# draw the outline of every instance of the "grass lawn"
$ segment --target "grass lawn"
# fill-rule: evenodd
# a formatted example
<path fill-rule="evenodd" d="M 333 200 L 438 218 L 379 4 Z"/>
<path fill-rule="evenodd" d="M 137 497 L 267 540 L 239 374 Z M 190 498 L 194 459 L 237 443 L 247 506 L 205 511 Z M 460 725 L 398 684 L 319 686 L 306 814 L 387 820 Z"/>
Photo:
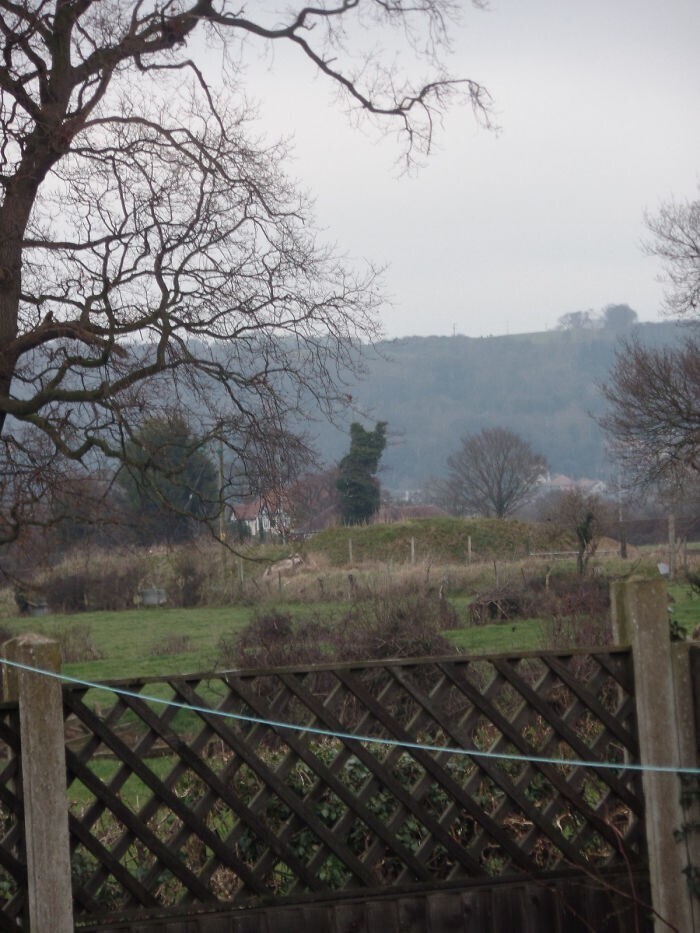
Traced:
<path fill-rule="evenodd" d="M 696 627 L 700 625 L 700 595 L 692 591 L 688 584 L 671 584 L 668 589 L 673 601 L 670 605 L 670 617 L 686 630 L 687 635 L 691 637 Z"/>
<path fill-rule="evenodd" d="M 229 636 L 246 625 L 257 611 L 249 606 L 187 609 L 166 608 L 138 609 L 119 612 L 102 612 L 34 618 L 18 617 L 3 620 L 3 630 L 9 634 L 31 631 L 54 636 L 72 632 L 72 640 L 87 648 L 91 642 L 99 654 L 98 659 L 64 663 L 64 672 L 69 675 L 93 681 L 161 676 L 210 670 L 218 665 L 217 645 L 222 636 Z M 445 633 L 460 651 L 483 654 L 538 650 L 546 646 L 545 626 L 541 620 L 534 619 L 480 626 L 468 625 L 468 597 L 456 597 L 451 601 L 461 625 Z M 672 584 L 668 589 L 673 599 L 670 616 L 691 633 L 700 623 L 700 595 L 694 594 L 686 584 Z M 340 602 L 310 607 L 298 604 L 275 607 L 297 614 L 306 612 L 341 613 L 344 607 Z"/>
<path fill-rule="evenodd" d="M 58 636 L 73 630 L 73 640 L 90 641 L 101 656 L 97 659 L 64 663 L 63 670 L 68 675 L 94 681 L 157 676 L 210 670 L 217 665 L 217 644 L 222 636 L 227 636 L 244 627 L 255 614 L 252 607 L 218 607 L 189 609 L 157 608 L 109 612 L 84 613 L 4 620 L 3 627 L 13 634 L 29 631 Z M 480 626 L 461 626 L 446 633 L 457 649 L 479 653 L 530 650 L 541 647 L 541 622 L 527 620 L 515 623 Z M 453 601 L 460 620 L 465 619 L 468 600 L 458 598 Z M 324 607 L 314 606 L 312 611 L 342 612 L 342 605 L 333 604 Z M 304 612 L 304 606 L 286 607 L 294 613 Z M 184 643 L 186 650 L 177 650 Z M 174 650 L 165 651 L 169 644 Z"/>
<path fill-rule="evenodd" d="M 217 660 L 216 646 L 220 638 L 246 625 L 254 612 L 248 606 L 186 609 L 162 608 L 128 610 L 120 612 L 102 612 L 5 620 L 2 626 L 13 633 L 32 631 L 48 635 L 58 635 L 74 627 L 76 634 L 88 636 L 102 657 L 98 659 L 65 663 L 63 669 L 68 675 L 93 680 L 155 676 L 166 674 L 195 672 L 213 668 Z M 175 647 L 186 639 L 185 650 L 166 652 L 168 643 Z"/>
<path fill-rule="evenodd" d="M 529 619 L 490 625 L 472 626 L 449 631 L 445 633 L 460 651 L 467 653 L 490 654 L 498 654 L 510 652 L 533 651 L 544 647 L 544 632 L 542 620 Z"/>
<path fill-rule="evenodd" d="M 7 637 L 29 631 L 59 638 L 68 636 L 71 643 L 77 643 L 84 651 L 90 642 L 100 656 L 95 659 L 63 662 L 63 671 L 70 676 L 93 681 L 134 678 L 201 672 L 216 668 L 220 664 L 217 646 L 221 638 L 229 636 L 248 624 L 261 607 L 229 606 L 184 609 L 163 607 L 112 612 L 96 612 L 3 619 L 2 626 Z M 324 604 L 314 603 L 312 607 L 297 604 L 278 605 L 273 608 L 297 615 L 307 612 L 333 614 L 342 611 L 343 607 L 340 603 Z"/>

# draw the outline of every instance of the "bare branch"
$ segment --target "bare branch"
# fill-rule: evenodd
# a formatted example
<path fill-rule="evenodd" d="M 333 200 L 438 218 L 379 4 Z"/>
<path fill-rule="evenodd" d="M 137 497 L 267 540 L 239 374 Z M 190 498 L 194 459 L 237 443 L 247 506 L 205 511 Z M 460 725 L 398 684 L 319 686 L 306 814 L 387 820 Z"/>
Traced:
<path fill-rule="evenodd" d="M 656 215 L 646 215 L 646 224 L 653 237 L 646 245 L 647 252 L 660 258 L 663 262 L 664 272 L 660 280 L 667 285 L 665 299 L 667 312 L 673 316 L 686 317 L 696 316 L 700 310 L 700 198 L 693 200 L 678 201 L 672 200 L 662 205 Z"/>
<path fill-rule="evenodd" d="M 343 380 L 358 368 L 361 345 L 375 337 L 380 296 L 376 269 L 355 269 L 316 241 L 310 209 L 281 170 L 287 151 L 248 139 L 245 105 L 210 86 L 189 42 L 198 29 L 230 46 L 243 41 L 291 44 L 357 110 L 401 130 L 410 160 L 429 151 L 436 123 L 451 101 L 462 95 L 488 123 L 488 95 L 478 83 L 446 73 L 439 57 L 449 46 L 449 27 L 462 5 L 451 0 L 345 0 L 295 8 L 283 18 L 264 9 L 250 16 L 226 0 L 179 0 L 156 5 L 118 0 L 0 0 L 0 191 L 0 430 L 5 484 L 0 491 L 0 513 L 10 538 L 36 511 L 43 491 L 33 475 L 60 476 L 61 464 L 128 460 L 128 445 L 148 419 L 175 407 L 207 436 L 220 439 L 240 475 L 259 485 L 284 453 L 290 478 L 310 453 L 303 428 L 311 418 L 329 414 L 345 400 Z M 398 74 L 389 54 L 374 46 L 376 34 L 396 27 L 431 70 L 426 79 Z M 230 87 L 240 95 L 236 72 Z"/>
<path fill-rule="evenodd" d="M 700 472 L 700 345 L 696 337 L 690 337 L 681 346 L 656 349 L 644 347 L 636 340 L 626 341 L 617 353 L 607 384 L 601 388 L 610 408 L 600 422 L 609 437 L 612 451 L 623 467 L 626 485 L 678 484 L 690 472 Z"/>

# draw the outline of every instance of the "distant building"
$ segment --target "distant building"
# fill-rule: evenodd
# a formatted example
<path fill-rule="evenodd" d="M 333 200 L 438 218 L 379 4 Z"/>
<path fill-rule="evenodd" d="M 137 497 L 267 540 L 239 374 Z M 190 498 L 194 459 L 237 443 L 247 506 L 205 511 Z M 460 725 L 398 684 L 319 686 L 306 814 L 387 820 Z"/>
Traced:
<path fill-rule="evenodd" d="M 250 499 L 232 506 L 231 512 L 233 521 L 242 523 L 252 537 L 261 537 L 269 533 L 278 534 L 284 538 L 289 530 L 289 521 L 280 496 L 264 496 Z"/>
<path fill-rule="evenodd" d="M 564 492 L 577 489 L 587 493 L 592 493 L 602 495 L 606 494 L 607 490 L 606 484 L 601 480 L 593 480 L 586 478 L 573 479 L 563 474 L 552 474 L 542 482 L 539 487 L 540 493 L 545 494 L 549 492 Z"/>

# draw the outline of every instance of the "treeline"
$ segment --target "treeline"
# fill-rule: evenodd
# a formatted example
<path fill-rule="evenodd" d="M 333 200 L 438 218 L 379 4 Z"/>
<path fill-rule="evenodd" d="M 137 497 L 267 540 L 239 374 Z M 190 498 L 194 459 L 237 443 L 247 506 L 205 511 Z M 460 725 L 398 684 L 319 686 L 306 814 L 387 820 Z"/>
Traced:
<path fill-rule="evenodd" d="M 382 342 L 367 363 L 366 379 L 350 387 L 356 411 L 346 420 L 356 420 L 359 412 L 366 414 L 368 422 L 380 418 L 388 423 L 388 445 L 383 457 L 382 485 L 393 490 L 422 488 L 430 477 L 444 474 L 447 457 L 458 447 L 462 437 L 487 427 L 502 426 L 518 433 L 547 458 L 552 471 L 576 477 L 607 477 L 610 471 L 601 433 L 594 417 L 602 412 L 604 405 L 599 386 L 607 379 L 621 332 L 620 327 L 567 328 L 541 333 L 483 338 L 453 337 L 415 337 Z M 315 424 L 316 443 L 326 463 L 337 463 L 347 442 L 347 422 L 336 425 Z M 669 323 L 633 324 L 622 333 L 637 335 L 643 344 L 658 346 L 678 341 L 679 326 Z"/>

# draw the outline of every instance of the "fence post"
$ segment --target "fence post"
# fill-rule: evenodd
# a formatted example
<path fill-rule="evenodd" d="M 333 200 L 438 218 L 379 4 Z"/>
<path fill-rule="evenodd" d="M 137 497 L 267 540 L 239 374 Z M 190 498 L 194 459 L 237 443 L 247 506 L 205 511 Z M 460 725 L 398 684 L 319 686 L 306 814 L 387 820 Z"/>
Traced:
<path fill-rule="evenodd" d="M 63 714 L 61 683 L 56 679 L 3 665 L 3 691 L 5 699 L 19 699 L 22 794 L 24 813 L 28 884 L 29 922 L 32 933 L 73 933 L 73 919 Z M 44 670 L 60 672 L 61 662 L 60 645 L 55 641 L 36 634 L 23 634 L 3 644 L 3 654 L 6 659 Z"/>
<path fill-rule="evenodd" d="M 671 644 L 666 583 L 662 580 L 631 579 L 612 583 L 611 593 L 613 625 L 616 643 L 630 646 L 633 652 L 635 692 L 641 764 L 697 767 L 687 645 L 684 653 Z M 679 931 L 700 931 L 700 904 L 695 902 L 683 872 L 688 864 L 688 851 L 674 837 L 686 820 L 680 801 L 681 785 L 677 774 L 645 771 L 642 777 L 645 805 L 646 834 L 653 906 L 659 919 L 655 920 L 655 930 L 668 930 L 669 923 Z"/>

